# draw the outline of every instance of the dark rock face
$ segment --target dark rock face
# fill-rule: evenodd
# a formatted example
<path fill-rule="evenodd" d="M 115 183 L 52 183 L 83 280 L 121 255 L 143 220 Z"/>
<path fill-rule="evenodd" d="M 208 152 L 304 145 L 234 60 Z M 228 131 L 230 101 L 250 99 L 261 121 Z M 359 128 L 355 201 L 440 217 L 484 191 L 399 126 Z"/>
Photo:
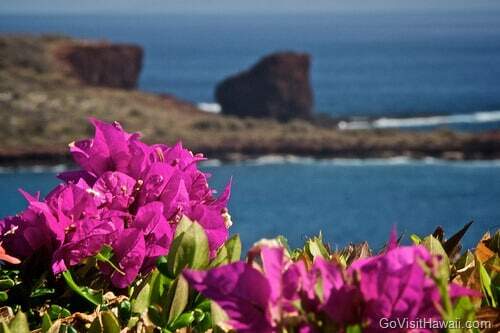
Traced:
<path fill-rule="evenodd" d="M 248 70 L 226 79 L 217 85 L 215 95 L 216 101 L 221 105 L 223 113 L 240 116 L 263 117 L 271 117 L 281 120 L 287 120 L 293 118 L 309 118 L 312 112 L 313 104 L 313 94 L 309 79 L 310 59 L 309 55 L 290 52 L 272 54 L 261 59 L 258 63 Z"/>
<path fill-rule="evenodd" d="M 90 85 L 131 89 L 136 87 L 142 65 L 143 51 L 141 47 L 135 45 L 123 44 L 95 43 L 88 43 L 82 42 L 62 45 L 56 51 L 57 58 L 61 60 L 69 66 L 71 71 L 83 82 Z"/>

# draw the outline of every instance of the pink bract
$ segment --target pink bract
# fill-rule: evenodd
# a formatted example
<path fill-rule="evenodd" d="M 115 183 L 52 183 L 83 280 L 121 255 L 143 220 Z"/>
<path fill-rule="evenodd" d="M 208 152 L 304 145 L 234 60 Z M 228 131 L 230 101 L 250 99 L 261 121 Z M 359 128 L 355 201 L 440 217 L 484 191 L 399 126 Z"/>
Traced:
<path fill-rule="evenodd" d="M 193 154 L 179 143 L 171 147 L 159 144 L 149 145 L 142 142 L 138 133 L 126 133 L 117 122 L 111 124 L 95 119 L 90 119 L 96 131 L 94 137 L 70 144 L 70 152 L 81 170 L 66 172 L 58 176 L 65 182 L 58 186 L 43 200 L 23 192 L 28 202 L 28 208 L 20 214 L 0 221 L 1 240 L 9 254 L 24 259 L 41 250 L 51 255 L 53 273 L 58 274 L 96 254 L 106 245 L 112 247 L 115 261 L 120 272 L 104 264 L 100 266 L 104 273 L 109 275 L 112 283 L 119 288 L 127 287 L 140 273 L 146 273 L 153 268 L 158 257 L 168 253 L 177 224 L 183 215 L 199 223 L 205 229 L 209 242 L 210 252 L 213 256 L 228 237 L 228 232 L 223 215 L 226 211 L 230 193 L 230 184 L 218 199 L 213 196 L 214 191 L 209 187 L 206 174 L 199 170 L 196 163 L 205 158 Z"/>

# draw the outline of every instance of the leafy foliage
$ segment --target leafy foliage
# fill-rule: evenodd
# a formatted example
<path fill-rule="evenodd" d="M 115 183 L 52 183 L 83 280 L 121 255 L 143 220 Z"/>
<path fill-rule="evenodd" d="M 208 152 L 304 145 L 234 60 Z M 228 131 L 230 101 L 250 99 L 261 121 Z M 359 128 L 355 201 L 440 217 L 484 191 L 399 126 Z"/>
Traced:
<path fill-rule="evenodd" d="M 245 259 L 241 260 L 242 245 L 238 235 L 229 236 L 230 217 L 226 208 L 229 197 L 229 186 L 219 198 L 214 198 L 205 175 L 195 167 L 200 158 L 180 146 L 144 145 L 135 134 L 125 133 L 118 124 L 108 124 L 95 120 L 96 134 L 94 138 L 73 144 L 71 149 L 82 170 L 61 175 L 65 181 L 44 199 L 23 192 L 29 207 L 20 215 L 0 220 L 0 332 L 38 332 L 47 333 L 70 332 L 106 333 L 145 332 L 318 332 L 380 332 L 380 319 L 401 320 L 425 319 L 434 322 L 459 323 L 463 326 L 445 328 L 447 332 L 480 331 L 463 329 L 468 322 L 481 319 L 484 332 L 497 332 L 500 327 L 500 231 L 485 234 L 473 250 L 461 251 L 460 241 L 469 227 L 470 222 L 447 240 L 441 227 L 428 236 L 411 235 L 412 246 L 402 246 L 394 229 L 385 248 L 377 253 L 365 242 L 336 250 L 324 242 L 322 235 L 308 239 L 302 248 L 290 249 L 284 236 L 259 241 L 249 250 Z M 393 332 L 408 332 L 407 328 L 396 328 Z"/>

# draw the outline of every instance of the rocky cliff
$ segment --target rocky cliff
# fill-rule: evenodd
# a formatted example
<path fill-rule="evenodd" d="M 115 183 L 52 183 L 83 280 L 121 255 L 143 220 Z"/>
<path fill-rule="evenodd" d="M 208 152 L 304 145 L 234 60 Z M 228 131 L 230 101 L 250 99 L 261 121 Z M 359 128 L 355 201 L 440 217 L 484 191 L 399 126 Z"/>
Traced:
<path fill-rule="evenodd" d="M 313 94 L 309 78 L 310 60 L 310 55 L 290 52 L 272 54 L 261 59 L 258 63 L 248 70 L 226 79 L 217 85 L 215 95 L 217 102 L 221 105 L 223 113 L 246 117 L 270 117 L 282 120 L 288 120 L 292 118 L 308 118 L 312 115 L 313 101 Z"/>
<path fill-rule="evenodd" d="M 77 42 L 74 41 L 61 44 L 55 51 L 56 58 L 66 65 L 67 69 L 85 84 L 129 89 L 136 88 L 142 65 L 143 51 L 141 47 L 129 44 L 112 44 L 104 42 Z"/>

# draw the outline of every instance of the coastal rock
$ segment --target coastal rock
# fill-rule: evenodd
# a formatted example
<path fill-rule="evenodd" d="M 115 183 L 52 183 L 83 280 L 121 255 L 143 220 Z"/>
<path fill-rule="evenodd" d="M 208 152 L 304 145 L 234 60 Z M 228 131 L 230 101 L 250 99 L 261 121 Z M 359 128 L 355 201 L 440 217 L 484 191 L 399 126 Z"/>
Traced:
<path fill-rule="evenodd" d="M 271 117 L 281 120 L 287 120 L 293 118 L 308 118 L 312 115 L 313 101 L 313 94 L 309 78 L 310 62 L 310 55 L 291 52 L 283 52 L 269 55 L 262 59 L 250 69 L 223 80 L 216 88 L 215 98 L 222 108 L 222 113 L 236 115 L 242 117 L 248 116 L 253 117 Z"/>
<path fill-rule="evenodd" d="M 67 65 L 72 73 L 85 84 L 129 89 L 136 88 L 142 65 L 143 51 L 141 47 L 130 44 L 112 44 L 104 42 L 73 42 L 60 45 L 56 50 L 56 57 Z"/>

